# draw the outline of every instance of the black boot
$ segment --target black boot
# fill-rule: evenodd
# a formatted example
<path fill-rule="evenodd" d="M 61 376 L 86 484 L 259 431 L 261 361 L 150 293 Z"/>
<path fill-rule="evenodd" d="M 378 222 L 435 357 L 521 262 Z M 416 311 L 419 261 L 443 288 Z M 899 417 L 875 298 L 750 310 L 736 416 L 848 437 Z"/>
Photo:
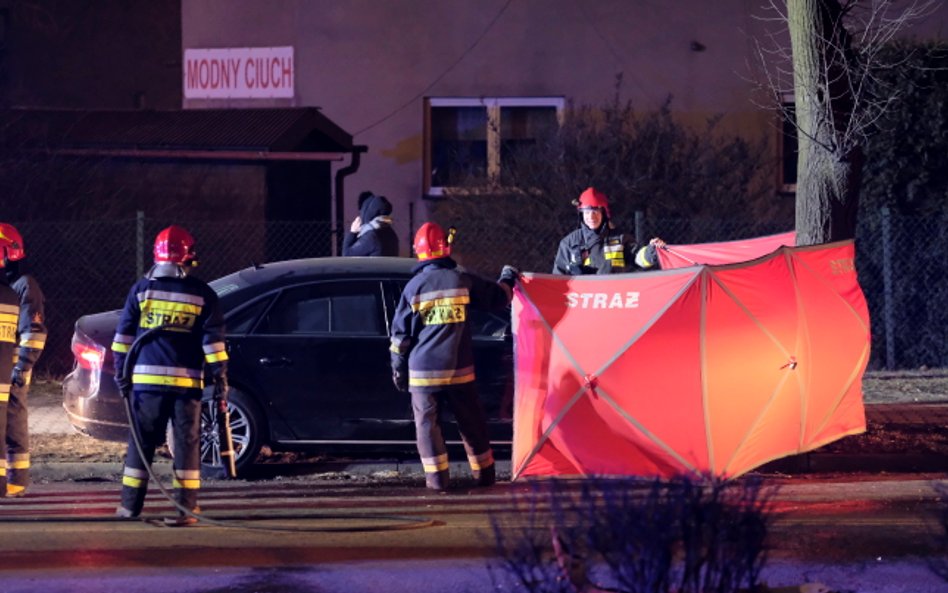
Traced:
<path fill-rule="evenodd" d="M 480 487 L 486 487 L 494 485 L 496 482 L 496 475 L 495 464 L 493 464 L 472 472 L 476 481 L 476 485 Z"/>
<path fill-rule="evenodd" d="M 441 492 L 445 492 L 448 488 L 449 482 L 449 473 L 446 469 L 441 471 L 428 473 L 425 474 L 426 484 L 427 488 Z"/>

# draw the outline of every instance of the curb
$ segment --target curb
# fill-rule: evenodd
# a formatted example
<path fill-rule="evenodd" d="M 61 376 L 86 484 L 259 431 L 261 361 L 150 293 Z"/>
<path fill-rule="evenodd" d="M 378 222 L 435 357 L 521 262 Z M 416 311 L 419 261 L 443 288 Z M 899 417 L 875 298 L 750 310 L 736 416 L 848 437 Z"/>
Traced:
<path fill-rule="evenodd" d="M 420 477 L 424 475 L 420 461 L 382 461 L 336 460 L 332 461 L 288 463 L 261 463 L 254 466 L 248 480 L 272 479 L 279 477 L 299 477 L 308 476 L 313 478 L 347 476 L 392 478 L 397 477 Z M 31 479 L 35 482 L 91 482 L 96 481 L 120 483 L 123 467 L 122 462 L 38 462 L 31 467 Z M 467 463 L 458 461 L 450 464 L 451 475 L 463 480 L 471 475 Z M 171 460 L 162 459 L 155 462 L 154 467 L 158 477 L 171 479 Z M 510 480 L 510 461 L 499 460 L 496 462 L 498 478 Z M 226 479 L 202 477 L 204 481 L 226 481 Z"/>
<path fill-rule="evenodd" d="M 844 473 L 848 472 L 861 473 L 917 473 L 944 472 L 948 471 L 948 457 L 932 453 L 876 454 L 814 453 L 816 452 L 797 455 L 773 461 L 753 470 L 756 473 L 784 473 L 795 474 Z"/>
<path fill-rule="evenodd" d="M 945 473 L 948 468 L 948 457 L 935 454 L 876 454 L 870 455 L 807 453 L 775 460 L 751 471 L 755 474 L 887 473 Z M 248 480 L 274 479 L 280 477 L 337 477 L 341 476 L 386 478 L 405 477 L 421 477 L 423 473 L 420 462 L 392 460 L 380 461 L 337 460 L 333 461 L 286 463 L 262 463 L 256 465 Z M 39 482 L 86 482 L 97 481 L 117 483 L 121 481 L 122 462 L 64 462 L 44 463 L 34 464 L 31 470 L 32 480 Z M 465 462 L 451 462 L 450 475 L 463 479 L 470 474 Z M 497 460 L 498 479 L 510 480 L 511 472 L 510 461 Z M 159 477 L 171 476 L 171 461 L 162 459 L 155 464 Z M 217 479 L 204 477 L 211 482 Z"/>

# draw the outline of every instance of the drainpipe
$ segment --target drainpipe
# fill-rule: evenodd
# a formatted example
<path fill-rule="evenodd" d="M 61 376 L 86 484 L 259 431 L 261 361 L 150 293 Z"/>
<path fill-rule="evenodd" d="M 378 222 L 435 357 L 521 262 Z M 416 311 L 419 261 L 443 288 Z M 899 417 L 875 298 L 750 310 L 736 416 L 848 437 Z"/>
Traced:
<path fill-rule="evenodd" d="M 351 155 L 351 161 L 349 165 L 338 170 L 335 176 L 334 183 L 335 205 L 335 227 L 332 231 L 333 237 L 333 243 L 335 254 L 341 255 L 343 234 L 344 230 L 344 178 L 357 172 L 359 168 L 361 159 L 361 154 L 367 152 L 368 147 L 364 145 L 354 145 Z"/>

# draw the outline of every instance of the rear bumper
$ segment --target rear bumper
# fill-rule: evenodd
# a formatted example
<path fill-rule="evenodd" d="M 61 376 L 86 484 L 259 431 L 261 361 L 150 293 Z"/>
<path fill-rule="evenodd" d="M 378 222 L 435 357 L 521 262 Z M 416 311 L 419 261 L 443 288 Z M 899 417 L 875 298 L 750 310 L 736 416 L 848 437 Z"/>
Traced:
<path fill-rule="evenodd" d="M 97 385 L 89 370 L 77 368 L 63 379 L 63 404 L 69 421 L 76 430 L 91 437 L 102 440 L 122 442 L 127 442 L 129 432 L 124 403 L 113 385 Z"/>

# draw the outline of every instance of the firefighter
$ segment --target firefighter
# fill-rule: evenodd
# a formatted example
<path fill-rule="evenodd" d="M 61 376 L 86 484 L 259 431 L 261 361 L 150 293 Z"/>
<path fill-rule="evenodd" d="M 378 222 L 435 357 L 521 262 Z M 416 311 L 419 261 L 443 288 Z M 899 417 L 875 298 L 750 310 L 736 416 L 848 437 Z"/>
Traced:
<path fill-rule="evenodd" d="M 447 236 L 438 224 L 427 222 L 420 227 L 414 239 L 414 250 L 419 261 L 413 270 L 413 276 L 404 289 L 394 315 L 391 332 L 391 344 L 393 380 L 398 391 L 410 392 L 416 430 L 417 447 L 424 470 L 427 488 L 443 492 L 449 487 L 449 462 L 440 419 L 440 411 L 445 405 L 455 417 L 474 478 L 479 486 L 490 486 L 496 481 L 496 474 L 485 414 L 476 390 L 469 308 L 505 313 L 518 273 L 512 266 L 505 266 L 500 279 L 495 283 L 463 271 L 450 256 L 452 235 Z"/>
<path fill-rule="evenodd" d="M 658 238 L 652 238 L 648 245 L 638 249 L 628 235 L 617 231 L 611 220 L 607 195 L 590 186 L 573 203 L 581 217 L 580 227 L 567 235 L 559 242 L 552 273 L 576 275 L 622 273 L 655 268 L 659 265 L 657 250 L 665 247 L 665 242 Z"/>
<path fill-rule="evenodd" d="M 197 521 L 192 515 L 197 512 L 197 497 L 200 486 L 200 415 L 205 363 L 213 380 L 215 395 L 227 393 L 227 359 L 223 318 L 216 293 L 205 283 L 189 274 L 190 268 L 197 265 L 193 236 L 182 227 L 173 225 L 158 233 L 154 245 L 154 266 L 130 290 L 121 314 L 112 346 L 115 364 L 115 380 L 123 394 L 132 394 L 130 403 L 141 440 L 142 458 L 134 441 L 135 432 L 131 431 L 126 453 L 121 501 L 115 515 L 125 518 L 137 517 L 142 511 L 149 479 L 147 467 L 152 463 L 156 447 L 163 442 L 165 428 L 170 418 L 173 424 L 174 490 L 176 502 L 192 514 L 180 510 L 177 518 L 168 522 L 175 525 L 186 525 Z M 137 356 L 126 365 L 126 359 L 137 337 L 154 328 L 160 328 L 143 338 L 137 348 Z"/>
<path fill-rule="evenodd" d="M 17 294 L 9 285 L 6 274 L 0 274 L 0 490 L 6 493 L 7 483 L 7 466 L 6 449 L 7 409 L 10 396 L 11 384 L 2 378 L 12 377 L 13 371 L 19 313 L 19 300 Z M 12 241 L 4 235 L 0 234 L 0 250 L 6 252 L 12 250 Z M 7 257 L 3 257 L 0 261 L 0 266 L 6 266 Z"/>
<path fill-rule="evenodd" d="M 21 270 L 21 262 L 26 256 L 21 234 L 15 227 L 7 223 L 0 223 L 0 241 L 6 240 L 2 256 L 3 269 L 6 281 L 18 296 L 19 316 L 17 327 L 17 348 L 13 358 L 13 368 L 10 381 L 11 385 L 7 408 L 6 443 L 7 481 L 5 497 L 17 497 L 25 495 L 29 483 L 30 463 L 30 450 L 28 420 L 28 395 L 33 368 L 44 349 L 47 335 L 44 313 L 44 296 L 36 279 Z"/>
<path fill-rule="evenodd" d="M 397 257 L 399 252 L 397 235 L 392 227 L 392 206 L 386 197 L 366 191 L 359 195 L 358 205 L 360 213 L 352 222 L 349 232 L 343 237 L 342 256 L 388 256 Z"/>

